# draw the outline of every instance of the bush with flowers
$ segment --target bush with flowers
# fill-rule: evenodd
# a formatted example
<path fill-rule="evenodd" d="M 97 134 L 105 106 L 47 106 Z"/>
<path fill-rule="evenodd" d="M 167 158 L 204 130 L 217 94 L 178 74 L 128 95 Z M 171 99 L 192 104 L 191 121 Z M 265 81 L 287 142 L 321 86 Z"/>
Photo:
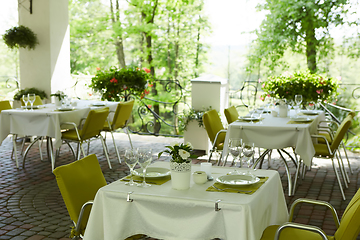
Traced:
<path fill-rule="evenodd" d="M 96 75 L 91 80 L 91 84 L 88 86 L 96 92 L 100 92 L 102 100 L 115 101 L 120 101 L 122 97 L 126 102 L 130 95 L 135 95 L 140 97 L 144 97 L 151 90 L 146 89 L 151 86 L 150 84 L 151 76 L 149 70 L 145 68 L 141 69 L 133 67 L 128 67 L 119 69 L 116 67 L 112 67 L 106 70 L 97 69 Z"/>
<path fill-rule="evenodd" d="M 172 158 L 171 160 L 172 162 L 181 163 L 188 163 L 191 161 L 190 158 L 196 158 L 196 155 L 192 155 L 191 152 L 193 149 L 192 145 L 189 143 L 183 144 L 185 143 L 179 143 L 181 144 L 176 143 L 165 147 L 169 149 L 163 151 L 158 154 L 158 159 L 165 151 L 165 153 L 169 153 Z"/>
<path fill-rule="evenodd" d="M 338 84 L 338 80 L 334 78 L 325 77 L 315 73 L 313 74 L 308 71 L 298 71 L 293 74 L 287 72 L 279 76 L 272 76 L 267 79 L 262 85 L 262 89 L 265 93 L 260 97 L 263 99 L 268 96 L 273 97 L 278 99 L 282 99 L 293 100 L 295 95 L 302 95 L 303 99 L 302 104 L 304 105 L 312 101 L 316 103 L 317 101 L 324 102 L 329 101 L 337 95 Z"/>

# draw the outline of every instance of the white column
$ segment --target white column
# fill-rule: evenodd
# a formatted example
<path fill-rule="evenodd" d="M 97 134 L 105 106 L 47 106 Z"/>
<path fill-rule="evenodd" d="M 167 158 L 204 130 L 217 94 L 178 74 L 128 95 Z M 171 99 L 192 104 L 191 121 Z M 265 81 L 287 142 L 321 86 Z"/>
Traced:
<path fill-rule="evenodd" d="M 23 1 L 22 6 L 19 6 L 19 25 L 23 25 L 29 27 L 38 37 L 39 43 L 34 50 L 20 49 L 20 89 L 34 87 L 43 90 L 47 93 L 49 98 L 51 93 L 68 88 L 71 84 L 70 71 L 70 41 L 68 15 L 68 0 L 33 0 L 33 10 L 31 15 L 26 7 L 30 6 L 29 1 Z"/>

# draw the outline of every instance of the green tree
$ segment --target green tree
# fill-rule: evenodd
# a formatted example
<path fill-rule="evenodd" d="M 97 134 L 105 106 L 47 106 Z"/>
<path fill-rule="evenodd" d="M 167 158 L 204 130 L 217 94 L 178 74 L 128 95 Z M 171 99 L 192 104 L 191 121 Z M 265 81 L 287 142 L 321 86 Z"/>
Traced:
<path fill-rule="evenodd" d="M 262 61 L 273 70 L 276 65 L 280 63 L 285 51 L 289 48 L 293 51 L 299 53 L 305 53 L 308 69 L 312 72 L 317 72 L 317 60 L 320 58 L 328 57 L 333 49 L 333 40 L 329 33 L 329 29 L 334 26 L 344 24 L 344 17 L 347 12 L 345 6 L 349 4 L 349 0 L 300 0 L 296 1 L 292 0 L 266 0 L 264 4 L 258 6 L 259 10 L 269 11 L 256 33 L 258 38 L 253 42 L 252 52 L 249 56 L 250 66 L 258 66 Z"/>

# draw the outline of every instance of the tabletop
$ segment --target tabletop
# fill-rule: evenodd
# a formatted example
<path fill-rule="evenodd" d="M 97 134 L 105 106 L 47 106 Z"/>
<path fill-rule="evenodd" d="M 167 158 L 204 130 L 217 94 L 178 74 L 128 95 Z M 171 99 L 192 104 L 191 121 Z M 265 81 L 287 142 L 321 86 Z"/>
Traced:
<path fill-rule="evenodd" d="M 0 139 L 1 143 L 10 133 L 26 136 L 46 136 L 54 138 L 54 144 L 55 148 L 59 148 L 61 145 L 61 123 L 68 122 L 72 122 L 79 124 L 81 119 L 86 117 L 90 110 L 100 107 L 108 107 L 115 112 L 118 102 L 102 102 L 105 106 L 92 106 L 100 101 L 93 101 L 79 100 L 72 111 L 58 111 L 56 106 L 53 104 L 49 104 L 43 105 L 38 109 L 32 111 L 19 108 L 20 109 L 15 109 L 3 110 L 0 115 Z"/>
<path fill-rule="evenodd" d="M 325 115 L 323 111 L 318 111 L 318 115 L 296 115 L 295 111 L 291 110 L 289 116 L 285 118 L 278 117 L 274 117 L 270 114 L 261 116 L 264 118 L 261 124 L 257 123 L 252 123 L 245 121 L 236 121 L 230 124 L 228 127 L 224 145 L 223 156 L 226 156 L 228 149 L 228 142 L 230 138 L 240 138 L 247 143 L 254 143 L 256 147 L 259 147 L 267 149 L 282 149 L 288 147 L 294 147 L 296 152 L 301 158 L 306 165 L 310 165 L 315 152 L 311 135 L 317 133 L 319 121 L 325 119 Z M 312 122 L 295 122 L 290 119 L 296 116 L 309 118 Z"/>
<path fill-rule="evenodd" d="M 265 183 L 253 194 L 249 195 L 241 193 L 215 192 L 206 191 L 215 181 L 209 181 L 201 185 L 195 184 L 191 179 L 191 187 L 187 190 L 175 190 L 171 188 L 171 180 L 161 185 L 153 185 L 148 188 L 143 188 L 125 185 L 123 181 L 116 181 L 100 189 L 95 198 L 85 233 L 84 240 L 97 240 L 101 239 L 114 240 L 123 239 L 136 234 L 145 234 L 152 237 L 169 240 L 176 239 L 211 239 L 215 238 L 228 239 L 237 239 L 259 240 L 264 229 L 269 225 L 285 223 L 288 217 L 288 212 L 278 171 L 261 170 L 251 170 L 255 175 L 269 177 Z M 234 168 L 220 167 L 212 167 L 212 175 L 215 179 L 230 172 Z M 151 166 L 169 168 L 169 162 L 156 162 Z M 215 204 L 216 200 L 221 200 L 219 204 L 221 211 L 215 211 Z M 199 170 L 201 165 L 192 165 L 192 172 Z M 132 192 L 130 196 L 133 201 L 128 203 L 127 198 L 128 192 Z M 240 172 L 250 171 L 247 169 L 239 169 Z"/>

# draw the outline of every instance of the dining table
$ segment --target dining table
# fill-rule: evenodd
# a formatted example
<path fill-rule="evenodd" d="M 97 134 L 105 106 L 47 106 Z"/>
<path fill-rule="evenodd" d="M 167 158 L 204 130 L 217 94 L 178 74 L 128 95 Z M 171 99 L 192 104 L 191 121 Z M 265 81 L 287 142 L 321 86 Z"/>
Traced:
<path fill-rule="evenodd" d="M 262 148 L 267 150 L 260 156 L 263 157 L 272 149 L 282 150 L 289 147 L 294 150 L 295 155 L 293 158 L 289 153 L 288 155 L 294 162 L 297 167 L 300 160 L 300 158 L 305 165 L 310 166 L 315 152 L 313 144 L 315 140 L 310 136 L 318 133 L 318 126 L 321 121 L 326 119 L 324 111 L 318 110 L 290 110 L 286 117 L 273 116 L 269 111 L 263 111 L 269 113 L 261 115 L 261 122 L 258 119 L 252 122 L 250 116 L 240 116 L 238 120 L 232 123 L 228 126 L 224 143 L 222 158 L 228 155 L 229 149 L 229 140 L 232 138 L 241 139 L 244 143 L 253 145 L 256 147 Z M 285 158 L 282 158 L 284 161 L 288 178 L 289 196 L 293 195 L 295 187 L 287 164 Z M 256 165 L 259 161 L 255 161 L 254 168 Z"/>
<path fill-rule="evenodd" d="M 138 234 L 144 234 L 153 238 L 171 240 L 189 240 L 212 239 L 217 238 L 231 240 L 245 239 L 250 240 L 259 240 L 263 231 L 268 225 L 281 224 L 288 220 L 288 212 L 280 178 L 279 173 L 273 170 L 238 169 L 237 176 L 253 174 L 260 182 L 252 182 L 244 186 L 254 191 L 237 190 L 233 191 L 226 191 L 227 188 L 223 188 L 218 191 L 214 185 L 224 183 L 220 179 L 232 172 L 235 168 L 212 166 L 211 173 L 214 181 L 207 181 L 203 184 L 196 184 L 191 177 L 190 188 L 186 190 L 176 190 L 172 188 L 169 162 L 158 161 L 149 166 L 148 170 L 152 168 L 157 169 L 165 169 L 167 173 L 153 178 L 146 177 L 146 181 L 152 185 L 146 188 L 126 185 L 124 179 L 117 180 L 99 189 L 95 197 L 88 221 L 83 240 L 120 240 Z M 192 164 L 190 171 L 194 172 L 201 169 L 200 164 Z M 165 177 L 164 181 L 158 180 Z M 234 187 L 229 184 L 229 188 Z"/>
<path fill-rule="evenodd" d="M 50 153 L 52 168 L 54 171 L 55 161 L 53 153 L 53 148 L 57 149 L 61 146 L 62 142 L 61 136 L 62 124 L 66 122 L 72 122 L 79 126 L 81 119 L 86 118 L 90 110 L 105 107 L 109 107 L 110 111 L 115 111 L 117 106 L 118 102 L 93 101 L 87 100 L 77 100 L 72 102 L 70 106 L 55 106 L 55 104 L 47 104 L 34 106 L 33 110 L 23 107 L 14 109 L 2 110 L 0 116 L 0 142 L 2 143 L 6 137 L 10 134 L 22 136 L 40 136 L 47 137 L 48 149 L 51 148 Z M 17 168 L 18 166 L 15 138 L 13 138 L 14 149 Z"/>

